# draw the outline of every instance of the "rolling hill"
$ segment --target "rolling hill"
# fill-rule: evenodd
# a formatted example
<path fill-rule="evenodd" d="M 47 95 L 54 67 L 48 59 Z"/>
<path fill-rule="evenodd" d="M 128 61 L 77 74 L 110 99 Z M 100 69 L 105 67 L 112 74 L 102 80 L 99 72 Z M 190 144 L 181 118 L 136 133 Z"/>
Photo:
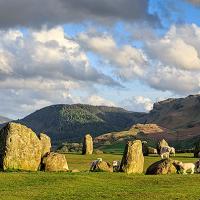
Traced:
<path fill-rule="evenodd" d="M 43 108 L 29 115 L 23 119 L 16 121 L 27 126 L 33 129 L 37 133 L 41 132 L 45 132 L 51 137 L 54 144 L 61 142 L 68 141 L 74 141 L 80 142 L 85 134 L 89 132 L 95 137 L 104 133 L 114 131 L 121 131 L 129 128 L 141 118 L 142 118 L 147 114 L 141 113 L 130 112 L 120 108 L 101 106 L 95 106 L 78 104 L 70 105 L 65 105 L 55 105 Z"/>

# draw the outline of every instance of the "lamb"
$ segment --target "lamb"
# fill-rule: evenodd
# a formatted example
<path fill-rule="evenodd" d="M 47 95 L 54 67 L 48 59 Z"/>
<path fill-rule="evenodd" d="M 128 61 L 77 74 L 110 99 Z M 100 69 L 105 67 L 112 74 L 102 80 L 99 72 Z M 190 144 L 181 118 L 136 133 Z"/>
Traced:
<path fill-rule="evenodd" d="M 117 160 L 113 161 L 113 171 L 118 172 L 120 169 L 121 162 L 118 160 L 119 161 L 115 161 Z"/>
<path fill-rule="evenodd" d="M 187 174 L 187 171 L 190 170 L 191 170 L 191 174 L 194 174 L 196 165 L 193 163 L 189 163 L 177 162 L 176 164 L 180 166 L 183 171 L 183 174 Z"/>
<path fill-rule="evenodd" d="M 90 169 L 90 171 L 93 171 L 96 165 L 100 162 L 102 162 L 102 158 L 97 158 L 97 160 L 92 161 Z"/>

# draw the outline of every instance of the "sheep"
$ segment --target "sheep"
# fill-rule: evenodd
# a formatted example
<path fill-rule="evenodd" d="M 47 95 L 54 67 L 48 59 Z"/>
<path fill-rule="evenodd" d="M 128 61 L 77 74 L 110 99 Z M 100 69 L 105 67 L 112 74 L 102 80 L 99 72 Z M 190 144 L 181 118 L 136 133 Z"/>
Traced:
<path fill-rule="evenodd" d="M 118 172 L 120 169 L 121 161 L 117 160 L 119 161 L 114 160 L 116 161 L 113 161 L 112 165 L 113 163 L 113 171 Z"/>
<path fill-rule="evenodd" d="M 170 147 L 166 147 L 168 146 L 164 147 L 161 147 L 160 151 L 160 155 L 162 159 L 165 158 L 169 158 L 170 152 Z"/>
<path fill-rule="evenodd" d="M 100 162 L 102 162 L 102 158 L 97 158 L 97 160 L 92 161 L 91 164 L 90 171 L 93 171 L 96 165 Z"/>
<path fill-rule="evenodd" d="M 177 162 L 176 164 L 181 167 L 182 171 L 183 169 L 183 174 L 187 174 L 187 171 L 190 170 L 191 170 L 191 174 L 194 174 L 196 166 L 194 163 L 189 163 Z"/>
<path fill-rule="evenodd" d="M 175 148 L 174 147 L 170 147 L 170 154 L 174 156 L 175 156 Z"/>
<path fill-rule="evenodd" d="M 162 159 L 165 158 L 169 158 L 170 154 L 174 156 L 175 156 L 175 148 L 174 147 L 164 146 L 166 147 L 161 147 L 160 151 L 160 155 Z"/>

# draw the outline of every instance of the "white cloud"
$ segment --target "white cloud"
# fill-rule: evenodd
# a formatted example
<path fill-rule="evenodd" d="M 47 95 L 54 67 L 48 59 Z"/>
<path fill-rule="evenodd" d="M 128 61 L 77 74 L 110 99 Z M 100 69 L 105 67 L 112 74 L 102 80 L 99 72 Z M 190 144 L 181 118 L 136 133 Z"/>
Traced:
<path fill-rule="evenodd" d="M 87 103 L 92 105 L 103 106 L 112 106 L 116 107 L 117 105 L 113 102 L 102 97 L 97 95 L 94 95 L 87 97 L 86 100 Z"/>
<path fill-rule="evenodd" d="M 35 109 L 48 104 L 65 103 L 76 103 L 81 102 L 79 98 L 74 96 L 75 93 L 81 93 L 87 96 L 96 85 L 114 86 L 119 85 L 113 79 L 92 67 L 87 56 L 78 43 L 70 39 L 66 36 L 62 27 L 57 27 L 52 29 L 30 30 L 24 34 L 23 32 L 18 30 L 0 31 L 0 104 L 2 105 L 0 108 L 0 113 L 11 116 L 15 113 L 19 116 L 24 116 Z"/>
<path fill-rule="evenodd" d="M 193 35 L 189 34 L 185 34 L 189 31 L 187 31 L 188 27 L 186 26 L 179 29 L 179 27 L 172 26 L 171 28 L 165 36 L 161 38 L 158 38 L 154 40 L 146 41 L 146 45 L 147 51 L 151 58 L 157 60 L 163 64 L 182 69 L 191 70 L 200 70 L 200 56 L 199 58 L 200 52 L 200 29 L 196 26 L 190 26 L 190 29 L 195 29 L 199 31 L 199 32 L 195 37 L 195 41 L 196 45 L 195 46 L 193 41 L 194 39 Z"/>
<path fill-rule="evenodd" d="M 142 96 L 134 96 L 134 97 L 126 99 L 122 102 L 122 103 L 126 109 L 131 110 L 137 112 L 150 112 L 148 111 L 152 110 L 153 106 L 153 102 L 150 98 Z"/>
<path fill-rule="evenodd" d="M 106 58 L 107 62 L 114 68 L 115 75 L 116 74 L 123 79 L 131 79 L 134 77 L 142 76 L 146 67 L 146 58 L 141 49 L 139 49 L 135 48 L 130 45 L 126 45 L 118 46 L 117 44 L 111 35 L 103 34 L 99 34 L 95 32 L 90 32 L 86 33 L 80 33 L 77 39 L 81 42 L 80 43 L 86 50 L 91 51 L 97 54 L 102 60 Z"/>

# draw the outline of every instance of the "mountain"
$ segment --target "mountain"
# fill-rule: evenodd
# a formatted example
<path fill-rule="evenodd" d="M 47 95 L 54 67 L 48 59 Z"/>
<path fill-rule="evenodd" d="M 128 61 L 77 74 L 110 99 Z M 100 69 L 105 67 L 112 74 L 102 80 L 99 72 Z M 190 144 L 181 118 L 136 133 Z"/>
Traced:
<path fill-rule="evenodd" d="M 1 124 L 11 121 L 11 119 L 1 116 L 0 117 L 0 124 Z"/>
<path fill-rule="evenodd" d="M 174 135 L 174 139 L 179 140 L 184 139 L 188 139 L 192 137 L 195 137 L 200 135 L 200 95 L 191 95 L 185 98 L 171 99 L 169 99 L 165 100 L 154 104 L 153 110 L 147 115 L 145 117 L 145 122 L 148 123 L 155 123 L 170 130 Z"/>
<path fill-rule="evenodd" d="M 197 140 L 200 140 L 200 95 L 191 95 L 187 97 L 175 99 L 171 98 L 166 100 L 155 103 L 152 110 L 149 114 L 144 115 L 144 117 L 137 120 L 143 124 L 139 125 L 134 125 L 131 129 L 127 131 L 117 132 L 113 132 L 101 135 L 95 138 L 95 142 L 101 144 L 105 144 L 105 148 L 111 149 L 121 147 L 128 139 L 133 138 L 141 139 L 146 140 L 155 146 L 158 140 L 165 139 L 173 146 L 180 149 L 185 148 L 192 148 Z M 162 130 L 160 132 L 158 126 Z M 106 139 L 108 141 L 106 144 Z M 110 143 L 110 145 L 107 144 Z"/>
<path fill-rule="evenodd" d="M 16 121 L 27 126 L 31 128 L 38 133 L 45 132 L 51 137 L 54 144 L 66 141 L 71 141 L 80 142 L 83 136 L 87 133 L 91 133 L 93 137 L 100 135 L 107 132 L 116 131 L 121 131 L 129 128 L 136 123 L 147 114 L 143 113 L 130 112 L 120 108 L 103 106 L 81 105 L 83 104 L 66 105 L 62 104 L 60 105 L 55 105 L 43 108 L 29 115 L 23 119 Z"/>

